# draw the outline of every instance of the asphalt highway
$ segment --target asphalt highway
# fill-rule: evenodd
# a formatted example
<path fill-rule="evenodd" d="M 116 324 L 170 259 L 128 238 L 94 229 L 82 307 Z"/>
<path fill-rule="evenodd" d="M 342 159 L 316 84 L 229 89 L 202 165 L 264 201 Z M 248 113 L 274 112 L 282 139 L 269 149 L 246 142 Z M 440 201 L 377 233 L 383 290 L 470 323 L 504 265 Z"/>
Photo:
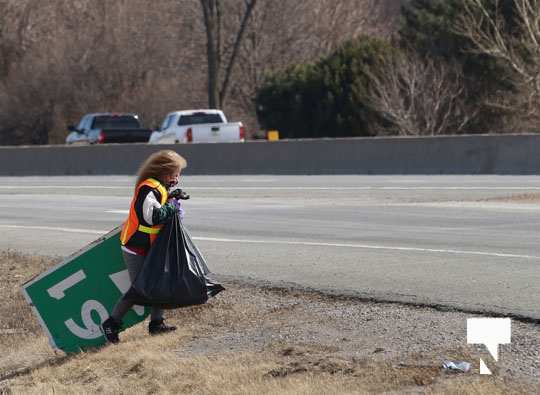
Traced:
<path fill-rule="evenodd" d="M 184 203 L 186 225 L 215 273 L 279 285 L 290 284 L 332 292 L 385 300 L 452 307 L 468 311 L 478 311 L 540 319 L 540 199 L 506 199 L 526 194 L 540 195 L 540 177 L 488 176 L 187 176 L 182 179 L 183 188 L 193 197 Z M 68 177 L 0 177 L 0 249 L 64 257 L 76 251 L 125 220 L 133 188 L 134 177 L 114 176 L 72 176 Z"/>

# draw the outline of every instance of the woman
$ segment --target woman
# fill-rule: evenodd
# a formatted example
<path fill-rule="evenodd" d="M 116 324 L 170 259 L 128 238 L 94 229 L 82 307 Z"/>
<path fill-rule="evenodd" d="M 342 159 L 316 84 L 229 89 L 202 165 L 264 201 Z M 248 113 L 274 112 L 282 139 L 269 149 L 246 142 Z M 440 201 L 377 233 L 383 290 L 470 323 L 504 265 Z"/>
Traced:
<path fill-rule="evenodd" d="M 131 204 L 128 218 L 123 226 L 120 238 L 123 258 L 128 270 L 130 281 L 134 281 L 144 262 L 146 256 L 151 246 L 164 223 L 178 213 L 178 206 L 168 199 L 168 189 L 175 186 L 179 180 L 181 170 L 187 166 L 185 159 L 172 150 L 163 150 L 153 154 L 143 163 L 138 172 L 134 195 Z M 122 317 L 135 305 L 124 296 L 117 303 L 110 317 L 101 324 L 102 331 L 108 341 L 114 343 L 119 341 L 118 335 L 122 326 Z M 149 328 L 149 334 L 158 334 L 173 331 L 176 327 L 166 325 L 163 318 L 163 309 L 152 307 Z"/>

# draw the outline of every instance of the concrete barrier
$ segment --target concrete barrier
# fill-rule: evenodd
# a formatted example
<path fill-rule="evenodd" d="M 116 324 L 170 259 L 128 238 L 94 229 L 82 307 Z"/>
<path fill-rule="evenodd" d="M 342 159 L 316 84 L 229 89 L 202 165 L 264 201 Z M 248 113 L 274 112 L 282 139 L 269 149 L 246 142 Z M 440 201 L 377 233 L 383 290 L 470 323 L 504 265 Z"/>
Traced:
<path fill-rule="evenodd" d="M 242 143 L 167 145 L 123 144 L 68 147 L 57 146 L 0 147 L 0 175 L 9 176 L 44 175 L 90 175 L 134 174 L 143 160 L 151 153 L 161 149 L 173 149 L 188 159 L 188 167 L 184 173 L 193 175 L 210 174 L 422 174 L 540 174 L 540 135 L 475 135 L 467 136 L 412 137 L 331 139 L 278 141 L 274 142 L 258 141 Z"/>

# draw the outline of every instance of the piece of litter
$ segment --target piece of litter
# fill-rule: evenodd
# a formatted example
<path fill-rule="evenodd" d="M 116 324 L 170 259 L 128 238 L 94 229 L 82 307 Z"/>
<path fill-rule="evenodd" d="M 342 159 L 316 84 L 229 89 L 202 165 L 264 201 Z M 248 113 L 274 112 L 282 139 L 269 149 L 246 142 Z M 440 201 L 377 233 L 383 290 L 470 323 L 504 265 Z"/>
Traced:
<path fill-rule="evenodd" d="M 442 365 L 443 368 L 449 370 L 463 372 L 467 372 L 470 370 L 471 364 L 467 362 L 463 361 L 444 361 Z"/>

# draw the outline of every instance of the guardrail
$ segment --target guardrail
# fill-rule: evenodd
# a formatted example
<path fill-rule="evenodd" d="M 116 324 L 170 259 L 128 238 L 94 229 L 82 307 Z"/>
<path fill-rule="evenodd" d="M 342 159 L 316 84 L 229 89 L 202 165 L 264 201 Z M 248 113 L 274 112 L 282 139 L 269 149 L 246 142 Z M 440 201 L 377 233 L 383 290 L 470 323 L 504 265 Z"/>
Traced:
<path fill-rule="evenodd" d="M 540 174 L 540 135 L 473 135 L 467 136 L 409 137 L 296 140 L 270 142 L 260 141 L 236 143 L 157 145 L 139 144 L 120 144 L 85 146 L 44 146 L 0 147 L 0 175 L 9 176 L 48 175 L 91 175 L 134 174 L 140 164 L 150 153 L 162 149 L 173 149 L 185 157 L 189 163 L 185 173 L 195 175 L 211 174 L 215 175 L 238 174 Z"/>

